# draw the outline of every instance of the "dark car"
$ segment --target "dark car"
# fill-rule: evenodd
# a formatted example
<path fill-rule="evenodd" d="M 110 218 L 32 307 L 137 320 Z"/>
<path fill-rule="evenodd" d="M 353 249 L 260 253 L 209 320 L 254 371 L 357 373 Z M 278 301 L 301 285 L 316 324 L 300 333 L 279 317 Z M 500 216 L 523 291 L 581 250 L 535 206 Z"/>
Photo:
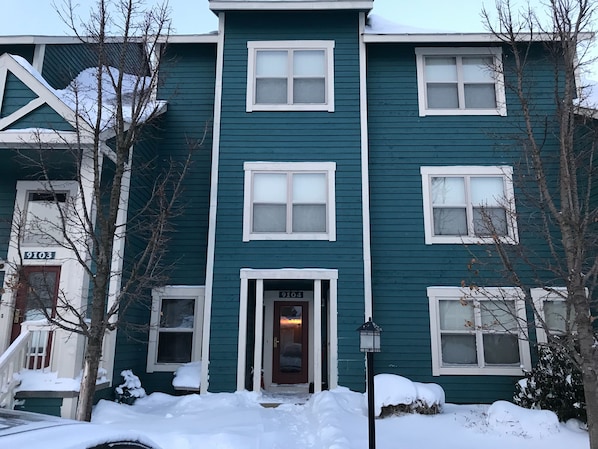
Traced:
<path fill-rule="evenodd" d="M 107 425 L 96 424 L 65 419 L 53 416 L 14 410 L 0 409 L 0 448 L 31 449 L 161 449 L 148 438 L 137 433 L 115 429 Z"/>

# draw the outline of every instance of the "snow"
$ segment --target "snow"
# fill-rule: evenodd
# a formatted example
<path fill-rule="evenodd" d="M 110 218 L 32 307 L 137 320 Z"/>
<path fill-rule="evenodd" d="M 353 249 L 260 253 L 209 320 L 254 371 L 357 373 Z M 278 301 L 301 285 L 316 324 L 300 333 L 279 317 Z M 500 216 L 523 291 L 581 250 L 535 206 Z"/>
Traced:
<path fill-rule="evenodd" d="M 130 370 L 125 370 L 120 373 L 124 380 L 124 382 L 115 388 L 116 394 L 123 395 L 126 391 L 132 398 L 142 398 L 146 396 L 145 389 L 141 385 L 140 379 Z"/>
<path fill-rule="evenodd" d="M 260 406 L 263 395 L 251 392 L 194 394 L 182 396 L 172 396 L 161 393 L 154 393 L 138 400 L 131 406 L 101 400 L 93 411 L 92 422 L 106 425 L 113 429 L 133 431 L 143 434 L 162 448 L 190 449 L 194 448 L 249 449 L 364 449 L 368 443 L 367 395 L 340 388 L 315 394 L 304 404 L 284 403 L 275 409 Z M 588 435 L 573 423 L 558 423 L 551 412 L 523 409 L 507 402 L 501 401 L 491 405 L 464 405 L 444 404 L 441 414 L 427 415 L 408 414 L 376 420 L 377 449 L 411 449 L 415 447 L 453 449 L 473 447 L 528 449 L 589 449 Z M 418 384 L 397 376 L 376 376 L 375 392 L 377 403 L 396 398 L 422 398 L 428 401 L 443 402 L 442 389 L 426 384 Z M 59 444 L 51 443 L 44 449 L 59 449 Z"/>
<path fill-rule="evenodd" d="M 59 378 L 57 372 L 52 372 L 47 368 L 39 370 L 24 369 L 13 375 L 21 382 L 15 391 L 80 391 L 81 374 L 76 378 Z M 108 382 L 105 369 L 98 370 L 98 377 L 96 384 L 102 384 Z"/>
<path fill-rule="evenodd" d="M 365 30 L 365 34 L 414 34 L 421 33 L 425 34 L 432 33 L 447 33 L 447 30 L 442 31 L 408 26 L 391 21 L 375 14 L 369 14 Z"/>
<path fill-rule="evenodd" d="M 175 389 L 193 390 L 197 390 L 200 388 L 201 366 L 201 362 L 190 362 L 178 368 L 175 372 L 172 384 Z"/>

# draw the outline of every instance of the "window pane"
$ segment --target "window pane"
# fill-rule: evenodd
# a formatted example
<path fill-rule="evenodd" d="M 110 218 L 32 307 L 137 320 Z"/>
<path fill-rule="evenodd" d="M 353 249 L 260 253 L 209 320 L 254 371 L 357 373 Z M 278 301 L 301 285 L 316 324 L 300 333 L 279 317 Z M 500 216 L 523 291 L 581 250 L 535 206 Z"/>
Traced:
<path fill-rule="evenodd" d="M 62 220 L 60 214 L 59 208 L 66 204 L 66 193 L 39 192 L 29 192 L 28 197 L 23 240 L 25 243 L 42 244 L 55 244 L 62 241 Z"/>
<path fill-rule="evenodd" d="M 483 334 L 484 355 L 485 363 L 488 365 L 519 365 L 520 361 L 518 339 L 517 335 L 507 334 Z"/>
<path fill-rule="evenodd" d="M 493 331 L 512 332 L 516 333 L 518 329 L 516 315 L 515 305 L 514 301 L 492 300 L 494 301 L 481 301 L 480 304 L 482 327 L 484 331 L 493 330 Z"/>
<path fill-rule="evenodd" d="M 471 193 L 471 200 L 473 205 L 498 206 L 502 206 L 504 202 L 504 184 L 503 177 L 472 177 L 470 181 Z"/>
<path fill-rule="evenodd" d="M 425 77 L 426 81 L 433 81 L 456 82 L 457 78 L 456 57 L 425 57 Z"/>
<path fill-rule="evenodd" d="M 431 179 L 432 197 L 432 205 L 465 205 L 465 185 L 464 178 L 460 177 L 434 177 Z"/>
<path fill-rule="evenodd" d="M 428 83 L 427 86 L 427 106 L 431 109 L 459 109 L 458 90 L 457 84 L 441 83 L 436 84 Z"/>
<path fill-rule="evenodd" d="M 326 72 L 325 65 L 325 50 L 296 50 L 294 53 L 294 75 L 304 77 L 325 77 Z"/>
<path fill-rule="evenodd" d="M 194 316 L 195 300 L 192 298 L 187 298 L 183 299 L 162 299 L 160 322 L 160 328 L 187 328 L 192 329 L 194 326 Z"/>
<path fill-rule="evenodd" d="M 486 207 L 482 208 L 473 208 L 473 215 L 474 233 L 478 236 L 489 236 L 496 235 L 503 236 L 508 235 L 507 216 L 506 211 L 502 208 L 491 208 Z"/>
<path fill-rule="evenodd" d="M 464 86 L 465 104 L 465 108 L 470 109 L 491 109 L 496 108 L 496 93 L 494 84 L 467 84 Z"/>
<path fill-rule="evenodd" d="M 52 315 L 52 309 L 55 303 L 56 297 L 56 292 L 57 272 L 34 271 L 36 272 L 30 272 L 25 280 L 27 289 L 27 298 L 25 314 L 25 321 L 39 320 L 46 319 L 43 309 L 48 315 Z"/>
<path fill-rule="evenodd" d="M 271 204 L 253 204 L 253 224 L 252 228 L 253 232 L 286 232 L 286 204 L 281 205 Z"/>
<path fill-rule="evenodd" d="M 440 330 L 461 330 L 465 331 L 470 330 L 474 330 L 474 309 L 471 301 L 449 300 L 439 300 L 440 326 Z"/>
<path fill-rule="evenodd" d="M 477 365 L 476 341 L 474 335 L 441 335 L 441 344 L 442 360 L 443 364 L 473 365 Z"/>
<path fill-rule="evenodd" d="M 253 177 L 253 201 L 257 203 L 286 203 L 287 199 L 287 175 L 283 173 L 256 173 Z"/>
<path fill-rule="evenodd" d="M 293 205 L 293 218 L 292 223 L 293 225 L 292 232 L 326 232 L 326 205 L 315 204 L 311 205 L 307 204 L 303 204 L 299 205 Z"/>
<path fill-rule="evenodd" d="M 259 77 L 282 78 L 288 77 L 288 51 L 256 51 L 256 76 Z"/>
<path fill-rule="evenodd" d="M 463 71 L 463 79 L 465 82 L 490 83 L 494 86 L 494 80 L 493 57 L 462 57 Z"/>
<path fill-rule="evenodd" d="M 325 78 L 295 78 L 293 86 L 293 104 L 322 104 L 326 102 L 325 83 Z"/>
<path fill-rule="evenodd" d="M 256 87 L 255 100 L 256 104 L 287 104 L 287 78 L 261 78 L 256 80 Z"/>
<path fill-rule="evenodd" d="M 466 219 L 466 210 L 458 208 L 434 208 L 433 211 L 434 231 L 434 235 L 450 235 L 459 236 L 468 234 Z"/>
<path fill-rule="evenodd" d="M 566 331 L 566 320 L 565 318 L 567 313 L 566 309 L 567 307 L 565 301 L 544 301 L 544 312 L 546 324 L 550 330 L 563 333 Z M 573 328 L 573 321 L 574 317 L 573 310 L 571 307 L 569 319 L 569 325 L 570 329 Z"/>
<path fill-rule="evenodd" d="M 297 173 L 293 175 L 293 203 L 327 203 L 327 192 L 326 175 L 323 173 Z"/>
<path fill-rule="evenodd" d="M 157 363 L 186 363 L 191 361 L 192 340 L 193 332 L 160 332 L 158 339 L 158 346 Z"/>

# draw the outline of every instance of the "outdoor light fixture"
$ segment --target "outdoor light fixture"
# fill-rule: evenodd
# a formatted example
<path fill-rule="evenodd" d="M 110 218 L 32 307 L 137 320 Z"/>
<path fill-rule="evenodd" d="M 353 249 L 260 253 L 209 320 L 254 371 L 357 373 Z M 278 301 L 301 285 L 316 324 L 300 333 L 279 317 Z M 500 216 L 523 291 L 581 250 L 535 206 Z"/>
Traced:
<path fill-rule="evenodd" d="M 373 352 L 380 352 L 380 336 L 382 329 L 372 321 L 371 316 L 368 321 L 362 325 L 357 330 L 360 335 L 360 351 L 366 353 L 367 367 L 367 371 L 366 375 L 367 379 L 368 411 L 368 423 L 369 445 L 369 449 L 375 449 L 375 428 L 374 405 L 374 384 L 373 361 Z"/>

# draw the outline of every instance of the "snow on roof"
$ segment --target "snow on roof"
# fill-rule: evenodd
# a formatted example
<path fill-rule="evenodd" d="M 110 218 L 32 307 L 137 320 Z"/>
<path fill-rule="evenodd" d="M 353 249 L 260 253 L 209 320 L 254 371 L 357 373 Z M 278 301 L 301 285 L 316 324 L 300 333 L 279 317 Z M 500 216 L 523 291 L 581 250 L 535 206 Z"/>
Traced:
<path fill-rule="evenodd" d="M 102 101 L 100 130 L 103 131 L 114 125 L 115 115 L 118 98 L 112 80 L 119 76 L 119 70 L 113 67 L 102 67 L 102 74 L 101 91 L 98 87 L 98 78 L 100 73 L 97 67 L 88 68 L 79 73 L 69 84 L 66 88 L 57 90 L 51 87 L 38 71 L 25 59 L 16 55 L 10 55 L 16 62 L 31 74 L 80 117 L 92 127 L 96 125 L 99 110 L 98 106 L 100 92 Z M 131 122 L 135 107 L 139 107 L 139 95 L 151 88 L 152 77 L 141 77 L 129 74 L 123 74 L 122 102 L 124 119 L 127 123 Z M 150 117 L 152 113 L 162 108 L 167 102 L 155 100 L 146 104 L 139 120 L 142 122 Z"/>
<path fill-rule="evenodd" d="M 396 23 L 376 14 L 369 14 L 367 20 L 365 30 L 365 34 L 399 34 L 420 33 L 424 34 L 437 33 L 447 33 L 447 30 L 435 30 L 410 26 Z"/>

